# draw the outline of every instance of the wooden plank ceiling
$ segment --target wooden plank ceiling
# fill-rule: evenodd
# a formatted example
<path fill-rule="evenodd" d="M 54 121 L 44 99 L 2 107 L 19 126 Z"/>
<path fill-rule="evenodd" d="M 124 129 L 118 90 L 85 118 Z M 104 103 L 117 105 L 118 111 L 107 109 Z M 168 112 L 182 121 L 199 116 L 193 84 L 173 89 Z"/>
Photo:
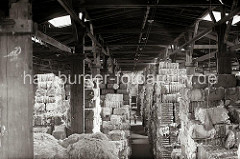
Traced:
<path fill-rule="evenodd" d="M 100 35 L 104 41 L 104 45 L 109 47 L 112 57 L 116 59 L 121 66 L 122 70 L 142 69 L 145 63 L 149 63 L 157 57 L 165 53 L 165 48 L 174 44 L 180 45 L 186 41 L 185 36 L 181 37 L 176 44 L 176 40 L 182 32 L 189 31 L 194 32 L 194 23 L 210 8 L 215 7 L 217 8 L 222 6 L 219 0 L 137 0 L 71 0 L 75 10 L 79 12 L 85 12 L 88 14 L 88 18 L 92 24 L 94 29 L 94 33 L 98 36 Z M 39 24 L 39 28 L 43 30 L 47 34 L 57 40 L 69 46 L 74 46 L 74 37 L 72 34 L 72 27 L 70 26 L 62 28 L 55 28 L 49 25 L 47 21 L 53 18 L 68 14 L 56 0 L 32 0 L 33 6 L 33 20 Z M 48 57 L 52 55 L 59 55 L 59 52 L 51 49 L 45 50 L 37 44 L 34 53 L 39 56 Z M 196 42 L 196 44 L 201 45 L 211 44 L 212 45 L 216 44 L 215 39 L 204 38 Z M 197 57 L 205 55 L 209 50 L 203 49 L 198 49 L 194 51 L 193 57 L 197 58 Z M 212 25 L 210 22 L 202 21 L 200 24 L 200 30 Z M 223 0 L 227 10 L 231 9 L 232 0 Z M 178 55 L 178 59 L 184 59 L 184 54 Z M 229 39 L 233 41 L 236 31 L 232 36 L 230 35 Z M 4 8 L 8 3 L 5 2 L 1 7 Z M 234 30 L 238 30 L 237 25 Z"/>

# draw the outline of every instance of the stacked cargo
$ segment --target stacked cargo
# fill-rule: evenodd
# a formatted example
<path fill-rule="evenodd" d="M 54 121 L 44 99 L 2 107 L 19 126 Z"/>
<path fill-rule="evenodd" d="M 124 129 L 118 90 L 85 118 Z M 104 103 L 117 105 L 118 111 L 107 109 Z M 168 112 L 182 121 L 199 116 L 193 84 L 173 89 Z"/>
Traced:
<path fill-rule="evenodd" d="M 180 96 L 180 91 L 184 86 L 183 82 L 186 77 L 186 69 L 179 69 L 178 63 L 164 62 L 160 62 L 159 65 L 158 74 L 156 75 L 156 79 L 154 87 L 153 98 L 153 106 L 151 111 L 149 115 L 151 123 L 150 121 L 149 137 L 153 146 L 153 152 L 156 159 L 160 159 L 162 158 L 166 159 L 171 158 L 171 154 L 174 148 L 179 145 L 177 138 L 179 130 L 178 127 L 180 123 L 178 115 L 179 113 L 179 106 L 178 99 Z M 146 91 L 148 87 L 147 85 Z"/>
<path fill-rule="evenodd" d="M 236 85 L 236 78 L 232 75 L 217 75 L 216 79 L 213 75 L 209 76 L 193 76 L 186 84 L 187 87 L 181 91 L 180 106 L 180 113 L 181 127 L 179 137 L 181 144 L 182 156 L 188 159 L 205 159 L 207 158 L 212 159 L 216 158 L 227 159 L 232 159 L 237 158 L 237 149 L 239 142 L 238 138 L 240 133 L 239 130 L 239 119 L 235 119 L 239 117 L 239 89 Z M 212 80 L 216 80 L 217 79 L 216 83 Z"/>
<path fill-rule="evenodd" d="M 64 138 L 65 136 L 64 134 L 57 132 L 59 131 L 63 132 L 65 131 L 65 127 L 68 123 L 69 125 L 68 117 L 69 101 L 65 99 L 65 95 L 64 84 L 62 80 L 58 77 L 53 74 L 49 73 L 51 74 L 39 74 L 37 77 L 38 82 L 37 85 L 37 89 L 35 95 L 34 114 L 33 119 L 34 131 L 37 132 L 47 132 L 47 131 L 52 134 L 52 133 L 58 138 Z"/>
<path fill-rule="evenodd" d="M 111 141 L 111 142 L 115 143 L 119 151 L 119 158 L 123 158 L 124 159 L 129 157 L 130 155 L 131 150 L 129 145 L 130 129 L 130 120 L 129 122 L 130 116 L 130 107 L 127 105 L 123 106 L 123 94 L 106 94 L 105 97 L 104 103 L 104 107 L 102 107 L 102 118 L 103 122 L 102 125 L 102 132 L 106 134 L 107 134 Z"/>

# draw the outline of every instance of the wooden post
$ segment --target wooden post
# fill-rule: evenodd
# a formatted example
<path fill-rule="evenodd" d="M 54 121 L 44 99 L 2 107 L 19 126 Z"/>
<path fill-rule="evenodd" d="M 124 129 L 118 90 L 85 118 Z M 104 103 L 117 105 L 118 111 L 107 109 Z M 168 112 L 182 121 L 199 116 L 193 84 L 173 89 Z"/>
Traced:
<path fill-rule="evenodd" d="M 85 127 L 85 114 L 84 110 L 85 106 L 85 99 L 84 84 L 84 80 L 82 76 L 79 76 L 84 74 L 84 63 L 83 59 L 76 59 L 72 61 L 71 76 L 72 80 L 72 83 L 75 79 L 76 83 L 75 84 L 71 84 L 71 101 L 70 99 L 71 107 L 71 129 L 72 133 L 84 133 Z"/>
<path fill-rule="evenodd" d="M 32 76 L 32 43 L 30 34 L 13 35 L 7 34 L 2 34 L 0 37 L 0 131 L 0 159 L 17 158 L 33 159 L 33 137 L 32 128 L 33 104 L 33 87 L 30 79 Z M 31 20 L 31 4 L 25 0 L 21 0 L 16 3 L 11 3 L 10 14 L 9 13 L 10 18 L 16 20 L 14 25 L 20 25 L 23 32 L 26 31 L 28 26 L 21 22 Z"/>
<path fill-rule="evenodd" d="M 72 23 L 74 24 L 73 29 L 75 30 L 74 32 L 78 35 L 75 37 L 76 43 L 75 49 L 76 59 L 75 57 L 73 61 L 72 59 L 71 72 L 71 76 L 72 82 L 76 82 L 75 84 L 71 84 L 71 97 L 70 101 L 71 107 L 71 129 L 72 133 L 84 133 L 85 131 L 85 99 L 84 80 L 83 76 L 85 73 L 84 53 L 83 55 L 84 49 L 83 50 L 84 44 L 83 46 L 84 39 L 84 33 L 85 29 L 80 25 L 77 23 L 72 18 Z"/>
<path fill-rule="evenodd" d="M 231 63 L 231 57 L 230 53 L 227 49 L 227 46 L 225 42 L 224 43 L 225 33 L 227 26 L 224 22 L 223 24 L 217 27 L 216 29 L 218 37 L 218 51 L 216 55 L 217 55 L 217 70 L 218 74 L 231 74 L 232 70 Z"/>
<path fill-rule="evenodd" d="M 98 74 L 100 74 L 100 70 L 101 66 L 100 60 L 101 48 L 100 48 L 95 45 L 92 47 L 94 47 L 93 51 L 94 57 L 94 62 L 92 66 L 92 73 L 93 77 L 97 75 Z"/>
<path fill-rule="evenodd" d="M 186 50 L 186 64 L 185 62 L 186 70 L 188 75 L 192 75 L 195 74 L 195 65 L 194 67 L 192 57 L 193 53 L 193 50 L 194 44 L 193 42 L 190 46 L 190 48 Z M 193 37 L 194 39 L 194 37 L 197 33 L 198 26 L 198 22 L 195 27 L 195 29 Z M 191 33 L 189 33 L 189 39 L 193 38 L 192 37 Z"/>

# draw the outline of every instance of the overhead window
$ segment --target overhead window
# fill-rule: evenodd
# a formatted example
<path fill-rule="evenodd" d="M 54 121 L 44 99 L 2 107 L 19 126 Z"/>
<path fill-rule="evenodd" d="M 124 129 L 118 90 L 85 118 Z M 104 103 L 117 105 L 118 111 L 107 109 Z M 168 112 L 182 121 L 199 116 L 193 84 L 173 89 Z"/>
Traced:
<path fill-rule="evenodd" d="M 217 22 L 221 19 L 221 12 L 216 11 L 212 11 L 215 18 Z M 240 21 L 240 16 L 238 15 L 237 15 L 233 17 L 232 25 L 234 25 Z M 208 21 L 212 21 L 210 16 L 209 13 L 207 14 L 200 19 L 202 19 Z M 228 14 L 229 13 L 226 13 L 226 17 Z"/>
<path fill-rule="evenodd" d="M 54 27 L 60 27 L 58 28 L 69 26 L 71 25 L 71 20 L 69 15 L 65 16 L 63 16 L 55 18 L 52 19 L 47 22 L 51 23 Z"/>

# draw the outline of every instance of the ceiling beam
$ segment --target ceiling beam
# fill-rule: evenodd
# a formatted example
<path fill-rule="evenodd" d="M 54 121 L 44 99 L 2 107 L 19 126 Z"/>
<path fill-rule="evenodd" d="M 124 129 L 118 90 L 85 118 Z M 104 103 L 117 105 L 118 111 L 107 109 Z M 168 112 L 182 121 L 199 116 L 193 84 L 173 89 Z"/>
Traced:
<path fill-rule="evenodd" d="M 182 45 L 177 49 L 170 53 L 170 55 L 176 54 L 177 53 L 181 51 L 181 49 L 200 39 L 211 32 L 212 32 L 212 29 L 226 22 L 227 21 L 228 21 L 233 18 L 233 16 L 237 15 L 240 11 L 240 7 L 238 7 L 227 16 L 224 17 L 216 23 L 210 27 L 206 29 L 200 33 L 198 34 L 193 38 L 188 41 Z"/>
<path fill-rule="evenodd" d="M 35 35 L 37 39 L 38 39 L 44 42 L 57 48 L 62 51 L 66 52 L 71 53 L 74 51 L 69 47 L 56 40 L 49 36 L 45 34 L 40 31 L 36 31 Z"/>
<path fill-rule="evenodd" d="M 137 52 L 135 51 L 111 51 L 112 54 L 120 54 L 118 55 L 123 54 L 134 54 Z M 161 52 L 159 51 L 142 51 L 138 53 L 145 54 L 158 54 Z"/>
<path fill-rule="evenodd" d="M 194 49 L 216 49 L 219 47 L 216 45 L 194 45 Z"/>
<path fill-rule="evenodd" d="M 114 47 L 135 47 L 141 45 L 141 43 L 139 44 L 115 44 L 109 45 L 109 48 Z M 147 44 L 146 47 L 155 47 L 166 48 L 167 46 L 167 45 L 153 44 Z"/>
<path fill-rule="evenodd" d="M 208 8 L 209 6 L 210 5 L 208 1 L 203 1 L 200 3 L 199 3 L 195 1 L 175 1 L 174 3 L 167 1 L 162 1 L 161 3 L 157 4 L 147 4 L 147 1 L 143 0 L 139 0 L 123 1 L 110 0 L 106 1 L 102 1 L 88 0 L 88 1 L 82 4 L 81 3 L 81 8 L 145 8 L 149 6 L 149 7 L 154 8 L 172 8 L 187 7 L 191 7 L 189 8 L 196 7 L 204 7 Z M 221 4 L 219 1 L 215 0 L 213 0 L 211 4 L 211 6 L 221 6 Z"/>
<path fill-rule="evenodd" d="M 68 4 L 68 3 L 65 2 L 65 0 L 57 0 L 59 3 L 66 11 L 72 18 L 73 19 L 74 19 L 76 23 L 80 24 L 83 28 L 86 28 L 87 35 L 89 36 L 94 43 L 96 43 L 96 45 L 102 48 L 102 52 L 107 55 L 109 56 L 109 55 L 106 50 L 105 50 L 103 46 L 101 46 L 101 45 L 95 37 L 91 32 L 90 30 L 85 24 L 74 11 Z"/>
<path fill-rule="evenodd" d="M 214 52 L 207 54 L 197 58 L 195 61 L 198 62 L 204 61 L 212 58 L 215 58 L 215 56 L 217 52 L 218 51 L 214 51 Z"/>
<path fill-rule="evenodd" d="M 208 34 L 204 36 L 208 38 L 209 38 L 209 39 L 217 41 L 217 36 L 216 35 Z M 234 46 L 235 44 L 231 42 L 227 41 L 226 42 L 228 46 Z"/>

